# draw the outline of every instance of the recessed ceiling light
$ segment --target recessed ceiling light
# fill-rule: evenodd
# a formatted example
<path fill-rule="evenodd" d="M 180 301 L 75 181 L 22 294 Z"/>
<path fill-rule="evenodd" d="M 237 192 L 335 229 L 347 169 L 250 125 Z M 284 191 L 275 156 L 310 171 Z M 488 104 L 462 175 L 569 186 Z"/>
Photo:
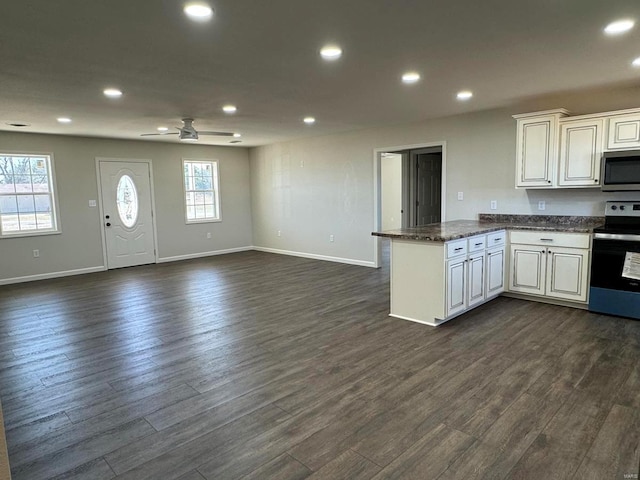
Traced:
<path fill-rule="evenodd" d="M 72 122 L 71 118 L 65 117 L 58 117 L 57 120 L 58 122 L 63 124 L 67 124 Z"/>
<path fill-rule="evenodd" d="M 613 22 L 609 24 L 605 27 L 604 32 L 608 35 L 617 35 L 628 32 L 630 30 L 634 27 L 635 23 L 633 20 L 628 19 L 624 19 Z"/>
<path fill-rule="evenodd" d="M 233 105 L 226 105 L 224 106 L 223 107 L 223 111 L 228 114 L 231 114 L 236 112 L 237 111 L 237 107 Z"/>
<path fill-rule="evenodd" d="M 21 128 L 30 126 L 30 124 L 23 123 L 17 122 L 8 122 L 10 123 L 5 123 L 9 126 L 18 127 L 16 128 Z"/>
<path fill-rule="evenodd" d="M 402 82 L 406 84 L 411 84 L 415 83 L 419 81 L 421 77 L 419 73 L 415 72 L 407 72 L 402 75 Z"/>
<path fill-rule="evenodd" d="M 121 97 L 124 93 L 120 90 L 115 88 L 108 88 L 103 91 L 104 95 L 110 98 L 117 98 Z"/>
<path fill-rule="evenodd" d="M 170 129 L 167 127 L 165 127 L 161 126 L 163 127 L 159 127 L 158 126 L 157 131 L 162 132 L 166 132 Z"/>
<path fill-rule="evenodd" d="M 187 3 L 184 7 L 184 11 L 186 15 L 190 18 L 194 20 L 200 21 L 204 21 L 210 19 L 213 15 L 213 10 L 210 6 L 205 3 L 195 2 Z"/>
<path fill-rule="evenodd" d="M 314 124 L 316 120 L 314 117 L 308 116 L 309 117 L 305 117 L 303 120 L 304 123 L 309 125 Z"/>
<path fill-rule="evenodd" d="M 640 57 L 639 57 L 632 61 L 632 66 L 639 68 L 640 68 Z"/>
<path fill-rule="evenodd" d="M 320 55 L 326 60 L 335 60 L 341 57 L 342 53 L 342 49 L 335 45 L 327 45 L 320 50 Z"/>
<path fill-rule="evenodd" d="M 238 138 L 240 138 L 242 135 L 239 133 L 235 133 L 234 132 L 233 137 Z"/>
<path fill-rule="evenodd" d="M 457 99 L 462 101 L 471 99 L 473 97 L 473 93 L 470 91 L 461 91 L 457 93 Z"/>

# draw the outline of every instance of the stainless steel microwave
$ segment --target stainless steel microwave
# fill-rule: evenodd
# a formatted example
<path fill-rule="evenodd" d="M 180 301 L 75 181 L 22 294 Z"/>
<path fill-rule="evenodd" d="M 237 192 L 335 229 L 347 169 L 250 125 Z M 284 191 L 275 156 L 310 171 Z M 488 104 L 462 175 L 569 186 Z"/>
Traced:
<path fill-rule="evenodd" d="M 640 191 L 640 150 L 628 151 L 605 152 L 602 157 L 601 180 L 601 186 L 603 191 Z"/>

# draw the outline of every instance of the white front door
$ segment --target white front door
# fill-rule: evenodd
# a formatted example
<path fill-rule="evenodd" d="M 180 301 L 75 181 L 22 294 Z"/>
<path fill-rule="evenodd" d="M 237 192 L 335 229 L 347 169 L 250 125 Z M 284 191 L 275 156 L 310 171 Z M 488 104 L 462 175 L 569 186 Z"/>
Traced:
<path fill-rule="evenodd" d="M 155 263 L 156 259 L 152 208 L 150 172 L 149 164 L 145 162 L 131 162 L 107 161 L 99 160 L 99 167 L 102 196 L 102 208 L 108 269 Z"/>

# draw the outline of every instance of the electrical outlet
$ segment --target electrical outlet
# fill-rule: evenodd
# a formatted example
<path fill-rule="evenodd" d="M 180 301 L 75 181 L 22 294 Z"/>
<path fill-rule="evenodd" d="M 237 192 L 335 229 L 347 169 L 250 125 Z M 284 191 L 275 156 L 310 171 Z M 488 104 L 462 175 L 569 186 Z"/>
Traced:
<path fill-rule="evenodd" d="M 206 237 L 207 239 L 211 239 L 212 237 L 212 236 L 211 232 L 207 232 Z"/>
<path fill-rule="evenodd" d="M 300 163 L 300 167 L 303 168 L 304 168 L 304 160 L 301 160 Z"/>
<path fill-rule="evenodd" d="M 332 242 L 334 242 L 334 235 L 330 235 L 329 237 L 329 241 Z"/>
<path fill-rule="evenodd" d="M 493 210 L 497 210 L 497 201 L 495 200 L 491 200 L 490 203 L 490 209 Z"/>
<path fill-rule="evenodd" d="M 92 208 L 97 206 L 97 204 L 96 200 L 89 200 L 89 207 L 93 207 Z"/>
<path fill-rule="evenodd" d="M 38 249 L 34 249 L 33 252 L 33 256 L 34 258 L 38 258 L 40 257 L 40 253 Z"/>
<path fill-rule="evenodd" d="M 542 200 L 538 202 L 538 210 L 543 211 L 545 210 L 546 206 L 546 205 L 545 201 Z"/>
<path fill-rule="evenodd" d="M 281 232 L 279 229 L 277 232 L 277 236 L 280 237 L 281 237 Z"/>
<path fill-rule="evenodd" d="M 464 195 L 463 192 L 457 192 L 457 200 L 461 201 L 462 200 L 464 199 Z"/>

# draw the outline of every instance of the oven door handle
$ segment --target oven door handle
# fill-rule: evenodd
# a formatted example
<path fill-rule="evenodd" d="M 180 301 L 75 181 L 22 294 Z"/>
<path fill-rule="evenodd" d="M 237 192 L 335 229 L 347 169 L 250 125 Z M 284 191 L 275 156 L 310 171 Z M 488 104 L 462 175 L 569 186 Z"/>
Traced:
<path fill-rule="evenodd" d="M 627 241 L 631 241 L 640 242 L 640 235 L 628 234 L 619 234 L 603 233 L 597 232 L 599 233 L 594 233 L 594 239 L 611 240 Z"/>

